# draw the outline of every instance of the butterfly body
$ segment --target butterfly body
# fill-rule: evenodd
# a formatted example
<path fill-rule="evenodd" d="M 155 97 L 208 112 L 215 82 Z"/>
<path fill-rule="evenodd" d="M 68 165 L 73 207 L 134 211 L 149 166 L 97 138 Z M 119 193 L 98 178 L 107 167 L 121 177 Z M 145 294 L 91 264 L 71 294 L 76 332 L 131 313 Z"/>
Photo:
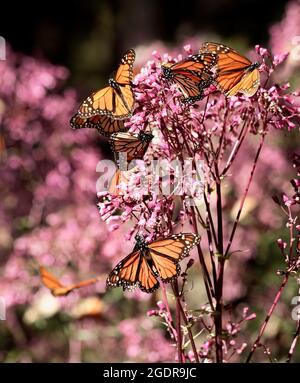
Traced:
<path fill-rule="evenodd" d="M 132 115 L 135 98 L 132 90 L 133 70 L 133 65 L 135 58 L 135 52 L 131 49 L 126 52 L 122 59 L 118 69 L 114 78 L 109 79 L 108 86 L 93 93 L 83 102 L 79 108 L 78 113 L 82 118 L 89 118 L 96 115 L 103 115 L 118 120 L 126 119 Z"/>
<path fill-rule="evenodd" d="M 138 234 L 135 237 L 136 244 L 135 247 L 136 249 L 144 251 L 147 249 L 147 245 L 145 240 L 143 236 Z"/>
<path fill-rule="evenodd" d="M 156 269 L 152 258 L 150 254 L 150 252 L 147 246 L 147 244 L 143 236 L 139 235 L 136 235 L 135 238 L 136 242 L 136 246 L 135 248 L 141 252 L 141 256 L 144 257 L 144 258 L 155 275 L 158 276 L 158 273 Z"/>
<path fill-rule="evenodd" d="M 260 64 L 259 62 L 255 62 L 253 63 L 249 66 L 249 67 L 247 71 L 251 71 L 250 72 L 254 70 L 255 69 L 259 68 Z"/>
<path fill-rule="evenodd" d="M 114 88 L 115 90 L 120 91 L 120 85 L 112 78 L 110 79 L 109 79 L 108 83 L 110 87 Z"/>
<path fill-rule="evenodd" d="M 144 292 L 150 293 L 156 290 L 159 286 L 158 278 L 165 283 L 173 281 L 179 275 L 180 271 L 179 261 L 188 255 L 193 246 L 199 243 L 200 239 L 197 235 L 189 233 L 181 233 L 147 244 L 143 236 L 139 235 L 135 237 L 136 243 L 132 253 L 119 262 L 110 274 L 107 280 L 107 287 L 115 287 L 122 286 L 124 290 L 131 290 L 138 286 Z"/>
<path fill-rule="evenodd" d="M 122 92 L 122 87 L 124 87 L 127 85 L 120 84 L 112 78 L 110 78 L 108 83 L 111 88 L 115 90 L 117 94 L 122 100 L 127 109 L 131 116 L 131 106 L 128 105 L 127 101 Z M 115 96 L 113 96 L 113 103 L 115 103 Z M 132 82 L 130 80 L 129 85 L 132 86 Z"/>
<path fill-rule="evenodd" d="M 167 64 L 165 64 L 161 66 L 162 71 L 163 75 L 166 79 L 167 80 L 172 80 L 174 78 L 174 74 L 173 74 L 171 69 L 171 65 L 167 66 Z"/>
<path fill-rule="evenodd" d="M 140 141 L 150 143 L 154 137 L 151 133 L 147 133 L 142 131 L 140 131 L 138 135 L 138 137 Z"/>

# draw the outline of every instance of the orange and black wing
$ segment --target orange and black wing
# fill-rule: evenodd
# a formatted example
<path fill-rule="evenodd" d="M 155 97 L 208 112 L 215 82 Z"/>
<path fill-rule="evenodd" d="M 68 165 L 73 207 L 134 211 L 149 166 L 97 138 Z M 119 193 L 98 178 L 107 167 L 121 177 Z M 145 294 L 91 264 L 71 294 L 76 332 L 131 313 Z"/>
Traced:
<path fill-rule="evenodd" d="M 43 283 L 51 292 L 54 296 L 63 296 L 67 295 L 72 291 L 79 288 L 83 287 L 88 286 L 97 282 L 102 278 L 98 277 L 82 281 L 77 284 L 66 286 L 62 285 L 56 277 L 45 268 L 44 267 L 40 267 L 39 271 Z"/>
<path fill-rule="evenodd" d="M 132 290 L 136 287 L 139 287 L 143 292 L 151 293 L 159 287 L 159 283 L 154 273 L 150 267 L 148 263 L 140 251 L 134 251 L 122 260 L 119 263 L 111 272 L 107 279 L 107 287 L 115 287 L 122 286 L 124 290 Z"/>
<path fill-rule="evenodd" d="M 132 84 L 133 76 L 133 66 L 135 59 L 135 52 L 133 49 L 129 49 L 123 57 L 120 64 L 115 77 L 115 80 L 118 84 L 123 85 L 130 85 Z"/>
<path fill-rule="evenodd" d="M 90 122 L 90 120 L 95 118 L 99 116 L 94 116 L 89 119 L 85 118 L 83 118 L 77 113 L 71 118 L 70 123 L 71 128 L 75 130 L 85 128 L 92 128 L 93 126 Z"/>
<path fill-rule="evenodd" d="M 151 293 L 155 291 L 159 286 L 159 283 L 157 279 L 156 274 L 152 267 L 151 268 L 149 264 L 143 255 L 141 262 L 141 265 L 139 270 L 138 279 L 138 287 L 143 291 L 147 293 Z"/>
<path fill-rule="evenodd" d="M 114 79 L 110 79 L 109 86 L 100 90 L 95 92 L 84 101 L 79 108 L 78 112 L 81 117 L 85 118 L 89 118 L 95 115 L 104 115 L 112 118 L 121 120 L 130 117 L 132 114 L 135 100 L 132 88 L 133 68 L 133 64 L 135 57 L 135 52 L 129 49 L 123 57 L 120 64 Z"/>
<path fill-rule="evenodd" d="M 230 47 L 220 44 L 211 42 L 207 42 L 201 47 L 201 52 L 209 52 L 217 56 L 217 71 L 215 79 L 216 84 L 222 92 L 223 92 L 228 96 L 232 96 L 240 92 L 248 96 L 252 96 L 257 91 L 259 84 L 259 78 L 258 63 L 253 63 L 245 57 Z"/>
<path fill-rule="evenodd" d="M 101 134 L 105 136 L 109 136 L 114 133 L 123 132 L 127 130 L 124 125 L 124 122 L 121 120 L 116 120 L 106 116 L 98 115 L 88 118 L 83 118 L 77 113 L 71 118 L 70 123 L 72 129 L 93 128 L 97 130 Z"/>
<path fill-rule="evenodd" d="M 132 89 L 133 71 L 133 65 L 135 58 L 135 51 L 131 49 L 132 50 L 127 51 L 122 60 L 115 77 L 115 82 L 118 87 L 118 91 L 116 92 L 118 95 L 115 100 L 115 105 L 114 117 L 118 116 L 122 116 L 124 107 L 124 105 L 127 111 L 127 116 L 122 118 L 130 117 L 132 113 L 134 105 L 135 99 L 134 94 Z"/>
<path fill-rule="evenodd" d="M 130 176 L 136 168 L 132 168 L 134 169 L 126 170 L 128 171 L 117 169 L 116 171 L 112 177 L 109 184 L 108 191 L 110 194 L 119 196 L 124 194 L 126 189 L 127 185 L 129 185 Z"/>
<path fill-rule="evenodd" d="M 177 84 L 184 96 L 183 102 L 192 103 L 202 98 L 203 96 L 203 90 L 210 85 L 213 79 L 212 78 L 211 68 L 215 66 L 217 61 L 217 55 L 207 52 L 205 52 L 200 54 L 191 56 L 174 64 L 166 63 L 162 65 L 162 71 L 165 78 Z"/>
<path fill-rule="evenodd" d="M 250 97 L 254 95 L 257 91 L 260 84 L 260 77 L 258 69 L 257 68 L 253 70 L 248 72 L 247 72 L 239 82 L 228 90 L 226 94 L 228 96 L 233 96 L 237 94 L 238 93 L 243 93 L 245 96 Z"/>
<path fill-rule="evenodd" d="M 52 290 L 57 288 L 61 288 L 65 287 L 65 286 L 61 284 L 57 278 L 45 268 L 41 266 L 39 270 L 42 281 L 45 286 Z"/>
<path fill-rule="evenodd" d="M 171 76 L 171 81 L 176 84 L 184 96 L 183 101 L 186 103 L 192 103 L 199 100 L 203 97 L 203 90 L 212 83 L 212 78 L 205 72 L 202 73 L 200 79 L 199 75 L 193 72 L 188 72 L 184 73 L 177 73 Z M 166 66 L 162 68 L 167 68 Z M 162 69 L 165 71 L 167 69 Z"/>
<path fill-rule="evenodd" d="M 181 91 L 183 93 L 184 97 L 182 101 L 187 104 L 191 104 L 203 98 L 203 90 L 209 86 L 212 82 L 212 78 L 208 74 L 204 73 L 201 76 L 201 81 L 197 76 L 193 74 L 187 75 L 176 75 L 176 83 Z"/>
<path fill-rule="evenodd" d="M 115 154 L 120 153 L 126 153 L 127 157 L 127 161 L 131 162 L 130 161 L 134 159 L 143 159 L 145 153 L 154 135 L 142 132 L 138 134 L 133 134 L 128 132 L 120 133 L 112 134 L 109 141 L 112 149 Z"/>
<path fill-rule="evenodd" d="M 179 261 L 188 255 L 192 248 L 199 243 L 200 237 L 194 234 L 190 233 L 179 233 L 171 236 L 167 238 L 156 241 L 148 245 L 149 252 L 154 264 L 157 273 L 163 282 L 168 282 L 173 280 L 180 273 Z"/>
<path fill-rule="evenodd" d="M 46 269 L 44 267 L 40 267 L 39 271 L 40 273 L 41 279 L 44 285 L 51 291 L 52 295 L 57 296 L 63 296 L 69 294 L 69 293 L 72 289 L 61 284 L 57 278 L 51 273 Z"/>
<path fill-rule="evenodd" d="M 215 66 L 217 62 L 217 55 L 213 53 L 209 52 L 204 52 L 189 57 L 178 62 L 170 65 L 169 68 L 174 75 L 179 74 L 185 74 L 189 72 L 192 72 L 196 74 L 200 75 L 204 72 L 209 72 L 211 68 Z"/>
<path fill-rule="evenodd" d="M 121 194 L 119 189 L 121 180 L 122 173 L 118 168 L 112 177 L 109 184 L 108 191 L 111 194 L 115 195 L 119 195 Z"/>

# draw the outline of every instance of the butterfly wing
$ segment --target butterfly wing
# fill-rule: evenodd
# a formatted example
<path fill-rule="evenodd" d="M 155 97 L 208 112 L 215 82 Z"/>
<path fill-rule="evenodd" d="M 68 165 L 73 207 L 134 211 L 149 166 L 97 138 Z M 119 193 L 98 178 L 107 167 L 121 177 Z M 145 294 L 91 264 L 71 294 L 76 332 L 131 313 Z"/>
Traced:
<path fill-rule="evenodd" d="M 175 263 L 171 260 L 165 257 L 159 256 L 161 255 L 153 251 L 150 252 L 150 253 L 153 260 L 155 270 L 159 276 L 161 280 L 165 283 L 173 281 L 180 273 L 180 267 L 179 263 Z"/>
<path fill-rule="evenodd" d="M 217 73 L 215 81 L 221 91 L 225 93 L 228 97 L 236 94 L 239 92 L 243 93 L 248 96 L 255 94 L 259 85 L 259 73 L 257 69 L 257 65 L 253 65 L 250 60 L 243 56 L 233 49 L 224 45 L 211 42 L 203 44 L 201 51 L 207 51 L 217 55 Z"/>
<path fill-rule="evenodd" d="M 135 251 L 130 254 L 118 263 L 118 264 L 112 271 L 109 275 L 106 282 L 107 287 L 113 287 L 122 286 L 124 290 L 128 289 L 132 289 L 136 286 L 138 278 L 138 274 L 140 266 L 141 259 L 141 255 L 139 251 Z"/>
<path fill-rule="evenodd" d="M 180 271 L 179 264 L 178 264 L 180 260 L 187 256 L 192 248 L 199 243 L 200 237 L 194 234 L 190 233 L 179 233 L 181 234 L 176 234 L 164 239 L 153 242 L 148 245 L 149 252 L 155 266 L 156 271 L 163 282 L 169 282 L 178 275 Z"/>
<path fill-rule="evenodd" d="M 203 44 L 200 51 L 203 53 L 208 52 L 216 56 L 217 58 L 216 63 L 219 71 L 228 71 L 245 69 L 251 65 L 251 61 L 233 49 L 229 47 L 222 44 L 212 42 L 208 42 Z"/>
<path fill-rule="evenodd" d="M 99 91 L 92 93 L 87 99 L 83 101 L 78 110 L 78 114 L 83 118 L 89 118 L 96 115 L 106 115 L 110 116 L 112 114 L 113 104 L 113 97 L 114 93 L 113 88 L 109 86 L 99 90 Z"/>
<path fill-rule="evenodd" d="M 109 193 L 115 195 L 119 195 L 119 186 L 121 178 L 121 174 L 122 174 L 120 170 L 118 169 L 117 169 L 110 181 L 109 185 L 108 190 Z"/>
<path fill-rule="evenodd" d="M 61 284 L 57 278 L 51 273 L 46 269 L 44 267 L 40 267 L 39 271 L 40 273 L 41 279 L 43 283 L 51 292 L 54 296 L 63 296 L 69 294 L 69 293 L 72 289 L 72 287 L 67 287 Z"/>
<path fill-rule="evenodd" d="M 133 90 L 132 92 L 133 69 L 133 65 L 135 58 L 135 51 L 131 49 L 126 52 L 121 61 L 121 63 L 118 69 L 115 78 L 115 82 L 119 85 L 118 93 L 117 91 L 119 97 L 116 97 L 115 110 L 114 115 L 117 116 L 124 114 L 124 105 L 127 110 L 128 117 L 131 116 L 133 109 L 135 100 Z"/>
<path fill-rule="evenodd" d="M 134 103 L 134 98 L 133 93 L 129 85 L 120 86 L 116 85 L 117 89 L 115 89 L 112 87 L 107 87 L 96 92 L 87 98 L 81 105 L 78 110 L 79 115 L 84 118 L 89 118 L 96 115 L 103 115 L 107 116 L 111 118 L 118 119 L 122 120 L 131 116 Z"/>
<path fill-rule="evenodd" d="M 88 118 L 83 118 L 77 113 L 70 119 L 70 124 L 72 129 L 93 128 L 97 130 L 101 134 L 107 136 L 111 135 L 113 133 L 125 131 L 127 130 L 124 125 L 123 120 L 115 120 L 105 116 L 100 115 L 96 115 L 92 117 Z"/>
<path fill-rule="evenodd" d="M 138 285 L 141 290 L 147 293 L 151 293 L 156 290 L 159 286 L 159 283 L 155 274 L 155 273 L 143 255 L 142 258 L 138 276 Z"/>
<path fill-rule="evenodd" d="M 133 167 L 133 169 L 126 171 L 122 171 L 119 169 L 117 169 L 110 181 L 108 191 L 110 194 L 119 196 L 124 194 L 126 185 L 128 185 L 130 177 L 130 175 L 134 169 Z"/>
<path fill-rule="evenodd" d="M 119 132 L 123 132 L 127 130 L 124 125 L 124 122 L 121 120 L 112 119 L 108 117 L 102 116 L 96 116 L 99 118 L 99 122 L 95 126 L 99 133 L 106 136 L 110 136 L 111 134 Z"/>
<path fill-rule="evenodd" d="M 133 64 L 135 57 L 135 52 L 129 49 L 123 57 L 116 74 L 115 78 L 110 80 L 110 86 L 107 87 L 95 92 L 82 103 L 78 110 L 79 115 L 84 118 L 89 118 L 96 115 L 104 115 L 112 118 L 121 120 L 130 117 L 132 113 L 134 105 L 134 95 L 132 90 L 133 68 Z"/>
<path fill-rule="evenodd" d="M 170 68 L 173 74 L 193 72 L 199 75 L 201 75 L 204 71 L 208 72 L 217 62 L 217 55 L 213 53 L 207 51 L 202 53 L 191 56 L 178 62 L 171 65 Z"/>
<path fill-rule="evenodd" d="M 150 293 L 156 290 L 160 286 L 156 276 L 159 276 L 163 282 L 170 282 L 179 274 L 180 270 L 179 261 L 184 257 L 188 255 L 190 251 L 201 239 L 195 234 L 188 234 L 182 233 L 173 235 L 168 238 L 153 242 L 147 246 L 146 252 L 151 258 L 150 263 L 142 250 L 134 251 L 122 260 L 112 271 L 107 279 L 107 287 L 113 287 L 122 286 L 124 290 L 131 290 L 137 286 L 144 292 Z"/>
<path fill-rule="evenodd" d="M 200 82 L 199 77 L 192 73 L 184 75 L 178 74 L 175 78 L 175 82 L 184 96 L 183 101 L 188 104 L 190 104 L 202 99 L 203 97 L 203 91 L 211 82 L 211 78 L 205 73 L 203 73 Z"/>
<path fill-rule="evenodd" d="M 238 93 L 242 93 L 246 96 L 250 97 L 254 95 L 257 91 L 260 84 L 260 77 L 258 69 L 254 69 L 253 71 L 246 73 L 239 83 L 237 84 L 229 90 L 226 94 L 228 96 L 233 96 L 237 94 Z"/>
<path fill-rule="evenodd" d="M 149 139 L 144 139 L 140 139 L 139 135 L 132 134 L 127 132 L 123 132 L 125 133 L 120 133 L 112 134 L 109 142 L 114 153 L 127 153 L 127 161 L 131 162 L 130 161 L 134 159 L 143 159 L 145 153 L 147 149 L 152 138 L 149 134 Z"/>
<path fill-rule="evenodd" d="M 120 96 L 116 98 L 115 111 L 114 116 L 125 112 L 122 112 L 125 106 L 127 113 L 126 117 L 123 117 L 123 119 L 131 116 L 134 106 L 135 101 L 134 94 L 132 90 L 132 86 L 130 85 L 120 85 L 118 96 Z"/>
<path fill-rule="evenodd" d="M 90 119 L 83 118 L 77 113 L 71 118 L 70 123 L 71 128 L 76 130 L 79 129 L 86 128 L 90 128 L 92 127 L 90 123 L 89 122 Z M 91 119 L 96 117 L 97 116 L 91 118 Z"/>
<path fill-rule="evenodd" d="M 166 63 L 162 65 L 163 74 L 167 79 L 172 81 L 177 84 L 184 96 L 183 102 L 192 103 L 202 98 L 203 98 L 203 90 L 211 84 L 212 78 L 209 71 L 216 63 L 216 55 L 208 52 L 205 52 L 200 54 L 191 56 L 174 64 Z"/>
<path fill-rule="evenodd" d="M 61 288 L 66 287 L 62 285 L 56 277 L 45 268 L 41 266 L 39 270 L 42 281 L 45 286 L 52 290 L 57 288 Z"/>
<path fill-rule="evenodd" d="M 180 234 L 175 234 L 165 239 L 160 239 L 162 240 L 155 241 L 148 245 L 148 248 L 174 261 L 174 262 L 178 262 L 182 259 L 187 256 L 192 248 L 199 243 L 200 239 L 198 235 L 190 233 L 178 233 Z"/>
<path fill-rule="evenodd" d="M 107 279 L 107 287 L 113 287 L 122 286 L 124 290 L 131 290 L 138 286 L 139 286 L 141 290 L 149 293 L 155 290 L 159 285 L 157 279 L 146 260 L 143 256 L 140 251 L 134 251 L 126 257 L 114 268 L 110 274 Z"/>
<path fill-rule="evenodd" d="M 133 64 L 135 60 L 135 51 L 131 49 L 125 53 L 125 54 L 122 59 L 118 69 L 115 77 L 115 81 L 119 84 L 126 85 L 131 85 L 133 78 Z"/>

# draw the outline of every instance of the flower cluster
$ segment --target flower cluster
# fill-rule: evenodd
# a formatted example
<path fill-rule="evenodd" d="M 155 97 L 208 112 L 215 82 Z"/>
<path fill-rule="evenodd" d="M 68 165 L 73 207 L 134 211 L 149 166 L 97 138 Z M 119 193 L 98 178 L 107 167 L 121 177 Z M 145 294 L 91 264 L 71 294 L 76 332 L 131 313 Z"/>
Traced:
<path fill-rule="evenodd" d="M 200 161 L 204 179 L 214 187 L 216 177 L 215 170 L 210 167 L 215 154 L 213 148 L 217 140 L 222 140 L 222 152 L 218 153 L 220 160 L 224 160 L 221 176 L 226 177 L 237 154 L 238 149 L 248 132 L 257 135 L 266 134 L 271 126 L 281 130 L 292 130 L 300 124 L 298 92 L 288 93 L 288 84 L 267 87 L 269 76 L 281 62 L 277 57 L 273 57 L 265 48 L 257 47 L 256 52 L 261 58 L 261 67 L 263 83 L 256 95 L 251 98 L 240 96 L 225 99 L 212 85 L 206 92 L 206 99 L 190 107 L 181 102 L 182 95 L 175 85 L 168 84 L 162 75 L 160 67 L 163 62 L 175 62 L 182 59 L 182 53 L 173 58 L 166 54 L 161 56 L 157 51 L 153 52 L 153 59 L 146 63 L 134 80 L 135 87 L 136 103 L 134 114 L 125 124 L 131 132 L 138 132 L 149 127 L 155 136 L 145 156 L 143 161 L 137 161 L 138 166 L 126 175 L 126 183 L 119 195 L 106 192 L 98 192 L 100 215 L 104 221 L 115 215 L 118 210 L 123 212 L 119 217 L 120 223 L 133 220 L 136 230 L 156 231 L 160 235 L 171 233 L 176 225 L 185 220 L 191 198 L 201 198 L 203 190 L 197 177 L 186 173 L 184 166 L 184 161 L 191 159 Z M 167 161 L 166 170 L 170 176 L 169 181 L 171 191 L 168 195 L 161 193 L 163 186 L 146 193 L 139 193 L 139 187 L 148 179 L 152 185 L 159 181 L 160 174 L 151 165 L 151 160 Z M 172 164 L 180 162 L 182 170 L 179 189 L 177 168 Z M 199 169 L 191 167 L 192 175 L 199 174 Z M 131 230 L 129 238 L 135 231 Z M 183 190 L 182 185 L 188 185 Z M 176 194 L 180 188 L 181 193 Z M 226 159 L 225 153 L 229 153 Z"/>
<path fill-rule="evenodd" d="M 259 181 L 252 181 L 253 176 L 265 138 L 273 127 L 278 131 L 291 131 L 300 125 L 299 93 L 289 91 L 289 84 L 271 84 L 272 76 L 288 55 L 274 56 L 266 49 L 257 45 L 256 50 L 260 63 L 261 85 L 256 94 L 250 98 L 242 95 L 226 98 L 213 85 L 206 90 L 205 99 L 191 106 L 181 103 L 181 94 L 177 87 L 166 82 L 161 71 L 161 63 L 166 62 L 175 62 L 182 59 L 182 54 L 172 57 L 153 52 L 153 59 L 147 62 L 135 79 L 136 108 L 133 115 L 126 124 L 130 131 L 136 132 L 150 128 L 155 137 L 146 154 L 143 163 L 125 176 L 130 187 L 120 194 L 98 193 L 99 201 L 98 205 L 101 217 L 108 222 L 119 217 L 119 222 L 133 222 L 127 237 L 131 239 L 135 232 L 145 232 L 148 241 L 164 236 L 184 227 L 197 233 L 200 227 L 207 233 L 207 243 L 201 243 L 198 253 L 204 276 L 210 307 L 205 314 L 209 321 L 216 320 L 211 315 L 216 308 L 213 303 L 213 299 L 219 299 L 213 291 L 218 285 L 215 256 L 220 253 L 220 240 L 228 245 L 222 251 L 222 257 L 228 258 L 237 251 L 244 255 L 229 263 L 228 270 L 232 276 L 230 281 L 224 281 L 224 296 L 228 299 L 236 299 L 246 293 L 240 278 L 240 271 L 246 268 L 247 260 L 255 254 L 248 250 L 259 234 L 259 226 L 250 232 L 241 228 L 238 236 L 235 235 L 238 221 L 257 207 L 248 193 L 251 181 L 259 192 L 263 193 Z M 169 165 L 170 183 L 175 191 L 178 184 L 178 178 L 172 162 L 179 161 L 183 169 L 186 159 L 193 159 L 190 173 L 200 175 L 195 164 L 197 160 L 201 161 L 202 183 L 201 194 L 186 192 L 179 194 L 164 195 L 162 191 L 143 194 L 132 193 L 132 187 L 143 183 L 143 179 L 155 180 L 150 162 L 154 159 L 168 160 Z M 228 319 L 226 330 L 222 329 L 222 334 L 216 334 L 212 329 L 218 324 L 204 326 L 208 337 L 199 348 L 198 356 L 190 350 L 177 357 L 181 360 L 188 358 L 195 360 L 200 357 L 204 360 L 214 360 L 215 344 L 222 337 L 221 346 L 225 360 L 235 357 L 245 350 L 247 342 L 237 343 L 235 337 L 240 331 L 240 323 L 256 318 L 254 314 L 249 316 L 245 314 L 245 318 L 235 324 Z M 159 310 L 149 310 L 148 315 L 161 317 L 165 323 L 172 339 L 178 344 L 179 335 L 168 310 L 168 303 L 165 299 L 163 304 L 159 303 Z M 218 185 L 227 183 L 227 190 L 233 189 L 237 196 L 244 195 L 238 206 L 232 206 L 231 195 L 223 192 L 223 206 L 218 205 L 218 201 L 221 197 L 221 190 Z M 276 154 L 272 153 L 270 158 L 266 156 L 260 160 L 265 169 L 273 167 Z M 213 216 L 221 217 L 221 207 L 223 211 L 223 231 L 215 227 Z M 189 191 L 196 190 L 197 176 L 183 182 L 189 185 Z M 272 226 L 275 221 L 270 219 L 271 214 L 266 215 L 262 214 L 262 224 Z M 210 253 L 211 261 L 210 266 L 201 258 L 204 251 Z M 188 310 L 184 309 L 186 321 L 193 323 L 195 318 L 192 314 L 190 320 Z M 257 150 L 250 139 L 251 135 L 260 140 Z M 183 292 L 186 279 L 183 273 L 179 281 Z M 207 267 L 212 269 L 212 281 L 207 271 Z M 250 176 L 248 183 L 241 183 L 245 178 Z M 283 160 L 282 167 L 287 169 L 287 163 Z M 265 177 L 265 172 L 261 171 L 258 176 Z M 245 168 L 241 168 L 241 163 L 245 163 Z M 187 329 L 185 335 L 191 337 Z M 249 248 L 244 248 L 246 242 Z"/>

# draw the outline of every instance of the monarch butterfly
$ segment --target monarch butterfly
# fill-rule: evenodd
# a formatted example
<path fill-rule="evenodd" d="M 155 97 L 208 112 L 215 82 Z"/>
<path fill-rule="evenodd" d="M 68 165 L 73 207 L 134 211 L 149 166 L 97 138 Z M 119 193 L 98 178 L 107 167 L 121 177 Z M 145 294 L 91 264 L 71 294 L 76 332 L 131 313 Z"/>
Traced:
<path fill-rule="evenodd" d="M 41 279 L 44 285 L 51 291 L 52 295 L 57 296 L 65 296 L 75 289 L 76 289 L 93 284 L 97 282 L 102 278 L 100 277 L 86 280 L 74 285 L 66 286 L 60 283 L 58 279 L 44 267 L 40 267 L 39 271 L 40 273 Z"/>
<path fill-rule="evenodd" d="M 129 191 L 136 194 L 137 193 L 144 196 L 149 195 L 149 190 L 152 184 L 152 175 L 143 176 L 143 179 L 136 183 L 134 185 L 130 184 L 130 179 L 132 174 L 137 174 L 140 170 L 138 166 L 136 166 L 128 170 L 123 170 L 117 169 L 110 181 L 108 189 L 109 194 L 117 196 L 123 195 Z"/>
<path fill-rule="evenodd" d="M 156 290 L 159 286 L 158 276 L 164 283 L 173 281 L 179 275 L 180 271 L 179 261 L 188 255 L 193 246 L 199 243 L 200 237 L 194 234 L 188 233 L 176 234 L 164 239 L 157 240 L 149 244 L 146 243 L 143 236 L 139 235 L 135 236 L 136 244 L 132 252 L 120 262 L 111 272 L 107 279 L 107 287 L 113 287 L 122 286 L 124 291 L 131 290 L 137 286 L 146 293 L 150 293 Z"/>
<path fill-rule="evenodd" d="M 127 157 L 127 161 L 131 162 L 130 161 L 134 159 L 143 159 L 145 153 L 148 147 L 154 136 L 152 134 L 144 132 L 145 131 L 141 131 L 137 134 L 134 134 L 127 132 L 111 134 L 109 142 L 114 153 L 126 153 Z"/>
<path fill-rule="evenodd" d="M 174 64 L 168 63 L 164 63 L 161 67 L 163 75 L 166 79 L 176 83 L 184 96 L 183 101 L 186 103 L 190 104 L 203 98 L 203 90 L 212 83 L 212 73 L 208 72 L 217 63 L 217 56 L 213 53 L 206 52 L 191 56 Z"/>
<path fill-rule="evenodd" d="M 217 55 L 217 71 L 215 81 L 220 90 L 227 96 L 233 96 L 240 92 L 249 97 L 253 96 L 256 92 L 260 83 L 260 77 L 258 68 L 260 64 L 257 62 L 253 63 L 233 49 L 221 44 L 210 42 L 208 42 L 203 44 L 200 52 L 209 52 Z"/>
<path fill-rule="evenodd" d="M 111 194 L 115 195 L 119 195 L 120 194 L 119 190 L 119 186 L 121 182 L 121 178 L 123 174 L 118 168 L 112 177 L 109 184 L 108 191 Z"/>
<path fill-rule="evenodd" d="M 80 105 L 78 112 L 81 117 L 85 118 L 89 118 L 96 115 L 105 115 L 115 119 L 121 120 L 130 117 L 132 114 L 134 103 L 134 95 L 132 89 L 133 69 L 133 65 L 135 58 L 135 52 L 131 49 L 126 52 L 122 59 L 116 74 L 114 78 L 109 78 L 109 86 L 93 93 Z"/>
<path fill-rule="evenodd" d="M 123 189 L 123 185 L 124 185 L 128 184 L 130 177 L 131 174 L 135 172 L 137 169 L 136 167 L 126 171 L 122 171 L 119 169 L 117 169 L 110 181 L 109 185 L 108 190 L 109 193 L 115 195 L 122 195 L 124 190 Z"/>
<path fill-rule="evenodd" d="M 93 116 L 89 118 L 83 118 L 77 113 L 70 119 L 70 124 L 72 129 L 91 128 L 96 129 L 99 133 L 103 135 L 108 136 L 113 133 L 127 131 L 122 120 L 115 120 L 110 118 L 106 116 L 98 115 Z"/>

